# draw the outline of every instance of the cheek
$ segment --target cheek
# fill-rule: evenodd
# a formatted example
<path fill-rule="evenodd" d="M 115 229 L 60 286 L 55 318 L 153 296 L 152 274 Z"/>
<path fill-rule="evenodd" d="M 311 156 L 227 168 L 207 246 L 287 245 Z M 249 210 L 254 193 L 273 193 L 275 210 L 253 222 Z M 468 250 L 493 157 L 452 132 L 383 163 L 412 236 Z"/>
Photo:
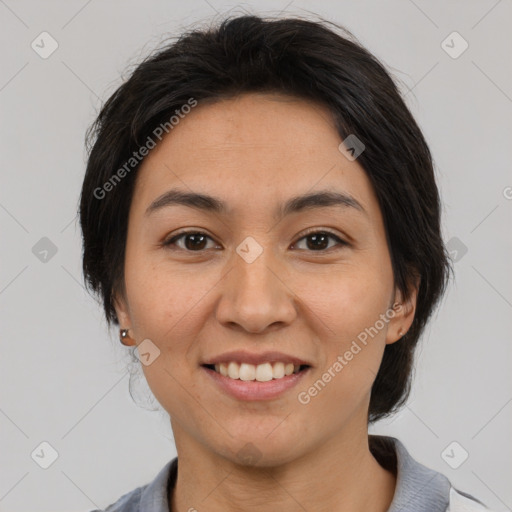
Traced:
<path fill-rule="evenodd" d="M 315 280 L 310 280 L 307 288 L 303 288 L 302 296 L 306 298 L 307 305 L 321 318 L 327 335 L 332 339 L 338 338 L 340 343 L 344 344 L 348 338 L 355 339 L 359 333 L 372 326 L 387 309 L 392 291 L 392 278 L 386 270 L 380 267 L 368 265 L 350 265 L 342 268 L 321 279 L 316 279 L 316 286 L 311 285 Z"/>
<path fill-rule="evenodd" d="M 153 336 L 158 341 L 185 317 L 194 313 L 194 306 L 199 300 L 203 293 L 202 289 L 205 285 L 199 286 L 190 274 L 185 273 L 165 262 L 154 262 L 150 254 L 134 250 L 127 260 L 125 276 L 127 293 L 130 305 L 130 313 L 135 327 L 141 336 L 149 337 Z"/>
<path fill-rule="evenodd" d="M 205 292 L 191 277 L 161 265 L 141 265 L 137 268 L 134 264 L 126 275 L 126 286 L 129 299 L 131 316 L 138 341 L 149 338 L 158 348 L 159 354 L 152 364 L 143 367 L 144 374 L 149 386 L 159 403 L 170 413 L 180 416 L 180 411 L 184 408 L 190 412 L 188 408 L 196 403 L 191 397 L 198 395 L 195 385 L 194 373 L 197 369 L 194 350 L 194 342 L 198 337 L 202 323 L 199 316 L 201 309 L 201 299 Z"/>
<path fill-rule="evenodd" d="M 199 273 L 184 272 L 165 262 L 156 264 L 149 261 L 148 254 L 133 259 L 125 274 L 127 293 L 129 299 L 132 322 L 138 342 L 148 338 L 158 347 L 159 355 L 155 362 L 143 368 L 148 383 L 156 397 L 167 408 L 181 405 L 176 397 L 183 395 L 183 390 L 180 385 L 186 383 L 187 392 L 194 394 L 193 389 L 197 367 L 197 357 L 196 342 L 205 323 L 205 308 L 208 302 L 208 292 L 218 284 L 219 276 L 205 272 Z"/>
<path fill-rule="evenodd" d="M 308 305 L 322 321 L 323 329 L 322 347 L 326 357 L 319 371 L 321 382 L 318 387 L 325 385 L 329 390 L 322 399 L 331 400 L 356 401 L 369 391 L 378 371 L 384 350 L 388 323 L 382 320 L 386 313 L 392 288 L 392 276 L 380 266 L 365 265 L 364 267 L 347 269 L 332 275 L 324 284 L 322 293 L 310 291 Z"/>

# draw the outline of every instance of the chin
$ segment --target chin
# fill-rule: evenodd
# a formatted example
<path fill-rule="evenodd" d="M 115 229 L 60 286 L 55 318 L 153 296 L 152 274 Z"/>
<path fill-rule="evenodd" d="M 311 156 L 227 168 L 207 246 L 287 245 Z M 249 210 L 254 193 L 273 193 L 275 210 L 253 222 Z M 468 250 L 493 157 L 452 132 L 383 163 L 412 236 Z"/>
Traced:
<path fill-rule="evenodd" d="M 265 429 L 260 426 L 253 429 L 247 427 L 242 434 L 227 438 L 225 445 L 221 447 L 210 444 L 217 453 L 232 462 L 243 466 L 252 467 L 274 467 L 289 463 L 303 455 L 302 450 L 305 449 L 303 434 L 297 433 L 297 436 L 285 429 L 278 433 L 279 427 L 275 428 L 275 423 L 273 423 L 273 427 L 269 429 Z"/>

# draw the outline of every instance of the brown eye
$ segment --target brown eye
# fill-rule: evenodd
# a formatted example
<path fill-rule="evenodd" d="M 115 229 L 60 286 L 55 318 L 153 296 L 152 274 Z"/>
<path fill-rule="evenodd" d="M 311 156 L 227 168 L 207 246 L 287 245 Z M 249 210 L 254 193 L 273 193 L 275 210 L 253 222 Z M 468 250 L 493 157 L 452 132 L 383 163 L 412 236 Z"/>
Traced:
<path fill-rule="evenodd" d="M 333 248 L 329 246 L 329 239 L 337 241 L 337 245 L 347 245 L 347 243 L 342 240 L 337 236 L 330 232 L 326 231 L 317 231 L 309 233 L 305 236 L 300 239 L 299 242 L 302 240 L 306 240 L 306 250 L 317 252 L 321 252 L 331 248 Z"/>
<path fill-rule="evenodd" d="M 163 243 L 163 246 L 171 248 L 174 246 L 181 250 L 192 252 L 201 252 L 208 249 L 207 244 L 208 240 L 213 241 L 213 239 L 205 233 L 194 231 L 183 232 L 171 238 Z M 325 252 L 334 247 L 329 245 L 330 241 L 335 241 L 334 246 L 344 246 L 348 245 L 345 241 L 341 239 L 336 235 L 327 231 L 317 231 L 306 234 L 295 245 L 295 247 L 303 240 L 307 241 L 305 250 L 315 252 Z"/>
<path fill-rule="evenodd" d="M 190 232 L 184 232 L 171 238 L 170 240 L 164 242 L 163 245 L 167 247 L 174 245 L 181 249 L 192 252 L 199 252 L 206 249 L 207 239 L 213 240 L 209 236 L 204 233 L 200 232 L 188 231 Z M 183 244 L 181 245 L 175 242 L 183 240 Z"/>

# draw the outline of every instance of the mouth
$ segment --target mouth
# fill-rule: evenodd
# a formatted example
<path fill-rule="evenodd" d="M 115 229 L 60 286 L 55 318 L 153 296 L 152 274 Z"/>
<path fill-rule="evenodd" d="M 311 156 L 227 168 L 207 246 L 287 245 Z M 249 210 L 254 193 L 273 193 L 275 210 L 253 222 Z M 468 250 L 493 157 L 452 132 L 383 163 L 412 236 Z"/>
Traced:
<path fill-rule="evenodd" d="M 232 380 L 239 380 L 247 382 L 253 381 L 262 382 L 267 382 L 273 380 L 280 380 L 293 374 L 297 374 L 310 368 L 310 365 L 304 364 L 298 364 L 279 362 L 268 362 L 256 365 L 247 363 L 240 363 L 232 361 L 228 363 L 212 364 L 204 364 L 203 367 Z"/>
<path fill-rule="evenodd" d="M 216 389 L 239 401 L 259 401 L 276 399 L 285 396 L 285 392 L 290 390 L 294 387 L 310 373 L 312 366 L 305 364 L 298 365 L 293 363 L 269 362 L 256 365 L 232 361 L 228 363 L 202 364 L 200 367 L 206 376 Z"/>

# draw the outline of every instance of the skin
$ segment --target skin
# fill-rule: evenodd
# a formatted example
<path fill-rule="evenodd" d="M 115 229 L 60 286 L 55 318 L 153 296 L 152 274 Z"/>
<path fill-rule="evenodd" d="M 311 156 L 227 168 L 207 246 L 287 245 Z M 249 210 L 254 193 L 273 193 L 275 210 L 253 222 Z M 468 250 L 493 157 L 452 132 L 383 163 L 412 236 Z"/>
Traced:
<path fill-rule="evenodd" d="M 417 288 L 406 303 L 395 285 L 382 215 L 372 185 L 358 161 L 350 161 L 337 149 L 341 141 L 328 110 L 314 103 L 281 95 L 245 94 L 235 98 L 196 106 L 144 160 L 139 170 L 129 217 L 125 265 L 125 293 L 116 295 L 116 309 L 121 327 L 130 328 L 128 345 L 150 338 L 161 354 L 143 369 L 153 394 L 170 415 L 179 461 L 177 484 L 170 498 L 170 511 L 268 511 L 268 504 L 279 511 L 386 511 L 392 500 L 397 478 L 381 467 L 369 450 L 367 420 L 370 393 L 386 344 L 397 342 L 413 323 Z M 218 389 L 199 365 L 207 359 L 227 351 L 244 349 L 255 353 L 274 349 L 310 361 L 312 368 L 299 385 L 273 400 L 250 402 L 237 400 Z M 299 402 L 296 394 L 311 387 L 361 333 L 398 301 L 404 305 L 376 336 L 306 405 Z M 278 222 L 272 215 L 277 206 L 292 196 L 323 189 L 349 193 L 363 205 L 366 215 L 353 208 L 333 206 L 292 213 Z M 145 215 L 146 208 L 160 195 L 172 188 L 210 194 L 228 203 L 228 215 L 202 211 L 181 205 L 172 205 Z M 253 263 L 247 263 L 235 250 L 248 235 L 254 238 L 264 251 Z M 184 228 L 208 235 L 198 250 L 187 236 L 166 247 L 163 243 Z M 310 228 L 315 232 L 330 231 L 350 245 L 341 245 L 331 237 L 319 249 L 304 232 Z M 260 457 L 251 463 L 242 461 L 237 452 L 251 442 Z"/>

